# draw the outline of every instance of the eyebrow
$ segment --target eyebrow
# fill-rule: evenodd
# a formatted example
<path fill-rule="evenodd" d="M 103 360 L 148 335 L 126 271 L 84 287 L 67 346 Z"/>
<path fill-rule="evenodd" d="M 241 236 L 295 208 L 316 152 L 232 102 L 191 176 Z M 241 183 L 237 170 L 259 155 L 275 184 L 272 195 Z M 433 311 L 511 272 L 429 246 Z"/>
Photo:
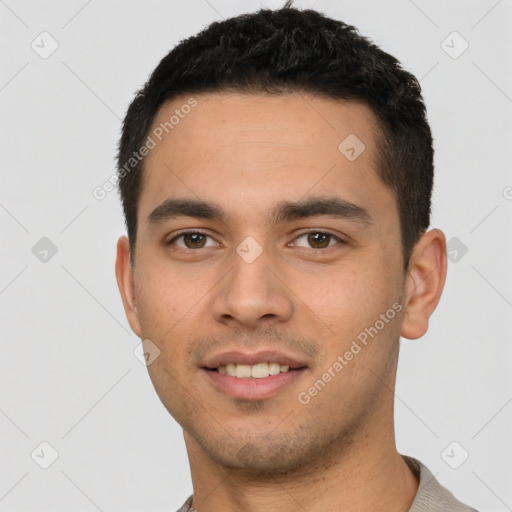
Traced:
<path fill-rule="evenodd" d="M 337 197 L 313 197 L 296 202 L 282 201 L 275 205 L 267 218 L 270 224 L 277 224 L 281 222 L 320 216 L 327 216 L 345 219 L 354 220 L 366 225 L 372 225 L 373 221 L 368 211 L 362 207 Z M 166 200 L 151 212 L 148 218 L 150 225 L 157 224 L 181 216 L 185 216 L 202 219 L 216 220 L 225 223 L 228 217 L 222 208 L 214 202 L 194 199 L 173 199 Z"/>

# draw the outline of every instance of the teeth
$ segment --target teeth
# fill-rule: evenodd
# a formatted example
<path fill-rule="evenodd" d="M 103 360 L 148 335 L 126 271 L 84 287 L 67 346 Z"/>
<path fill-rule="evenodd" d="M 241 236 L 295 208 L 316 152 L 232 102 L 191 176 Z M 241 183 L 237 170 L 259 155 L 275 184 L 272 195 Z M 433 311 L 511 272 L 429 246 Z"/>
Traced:
<path fill-rule="evenodd" d="M 255 365 L 233 364 L 231 363 L 224 366 L 220 366 L 216 369 L 219 373 L 226 374 L 239 378 L 264 378 L 272 375 L 276 375 L 282 372 L 284 373 L 289 371 L 289 365 L 281 365 L 278 363 L 260 363 Z"/>
<path fill-rule="evenodd" d="M 279 363 L 271 363 L 269 366 L 269 371 L 270 375 L 275 375 L 280 373 L 280 367 Z"/>
<path fill-rule="evenodd" d="M 235 376 L 239 378 L 247 378 L 251 377 L 251 366 L 249 365 L 236 365 Z"/>
<path fill-rule="evenodd" d="M 269 375 L 269 365 L 266 363 L 260 363 L 251 367 L 251 377 L 256 378 L 261 378 L 268 377 Z"/>

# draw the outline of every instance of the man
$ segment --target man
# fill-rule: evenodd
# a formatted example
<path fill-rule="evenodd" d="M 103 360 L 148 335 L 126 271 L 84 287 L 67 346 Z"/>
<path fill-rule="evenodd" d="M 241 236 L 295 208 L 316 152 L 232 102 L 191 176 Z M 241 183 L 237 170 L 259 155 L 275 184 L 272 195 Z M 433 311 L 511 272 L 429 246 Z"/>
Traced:
<path fill-rule="evenodd" d="M 116 274 L 130 328 L 143 340 L 150 376 L 162 403 L 183 428 L 194 491 L 180 511 L 214 512 L 293 511 L 471 511 L 440 485 L 424 465 L 397 452 L 394 436 L 393 399 L 400 338 L 421 338 L 443 291 L 447 266 L 444 234 L 438 228 L 428 231 L 433 174 L 432 138 L 418 81 L 352 27 L 311 10 L 299 11 L 287 3 L 281 10 L 265 10 L 212 24 L 199 34 L 180 43 L 162 61 L 132 103 L 125 118 L 119 152 L 119 184 L 129 234 L 118 241 Z"/>

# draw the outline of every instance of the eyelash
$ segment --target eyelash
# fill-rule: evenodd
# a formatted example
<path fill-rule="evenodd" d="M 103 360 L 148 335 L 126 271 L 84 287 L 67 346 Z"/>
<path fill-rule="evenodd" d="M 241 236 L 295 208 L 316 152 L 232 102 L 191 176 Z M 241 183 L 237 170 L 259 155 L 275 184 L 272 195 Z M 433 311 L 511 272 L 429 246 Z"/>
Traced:
<path fill-rule="evenodd" d="M 339 237 L 327 231 L 311 230 L 299 234 L 294 240 L 295 241 L 300 238 L 312 234 L 317 234 L 326 235 L 337 241 L 341 245 L 345 245 L 347 242 Z M 188 231 L 184 231 L 176 235 L 165 244 L 168 245 L 173 245 L 175 241 L 187 235 L 195 234 L 204 236 L 214 239 L 209 235 L 201 231 L 197 230 L 190 230 Z M 337 244 L 328 245 L 328 246 L 324 248 L 316 248 L 311 247 L 309 248 L 315 251 L 320 251 L 325 250 L 332 247 Z M 206 247 L 200 247 L 196 249 L 186 248 L 178 246 L 179 249 L 187 251 L 188 250 L 192 251 L 205 248 Z"/>

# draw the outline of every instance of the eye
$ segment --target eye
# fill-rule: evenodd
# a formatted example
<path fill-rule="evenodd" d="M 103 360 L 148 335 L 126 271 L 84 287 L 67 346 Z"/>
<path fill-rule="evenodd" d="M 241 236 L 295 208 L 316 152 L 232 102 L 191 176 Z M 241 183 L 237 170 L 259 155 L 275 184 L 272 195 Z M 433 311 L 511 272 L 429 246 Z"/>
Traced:
<path fill-rule="evenodd" d="M 186 249 L 199 249 L 218 245 L 210 236 L 204 233 L 196 231 L 186 231 L 188 232 L 183 232 L 177 235 L 170 240 L 167 244 L 173 244 L 181 248 Z M 211 239 L 211 243 L 208 244 L 207 239 Z M 179 240 L 182 243 L 178 243 Z"/>
<path fill-rule="evenodd" d="M 333 234 L 322 232 L 316 231 L 312 231 L 298 236 L 292 244 L 302 247 L 306 247 L 316 249 L 324 249 L 333 245 L 336 245 L 336 243 L 346 243 L 341 239 Z M 296 242 L 302 239 L 305 239 L 308 246 L 299 244 Z"/>

